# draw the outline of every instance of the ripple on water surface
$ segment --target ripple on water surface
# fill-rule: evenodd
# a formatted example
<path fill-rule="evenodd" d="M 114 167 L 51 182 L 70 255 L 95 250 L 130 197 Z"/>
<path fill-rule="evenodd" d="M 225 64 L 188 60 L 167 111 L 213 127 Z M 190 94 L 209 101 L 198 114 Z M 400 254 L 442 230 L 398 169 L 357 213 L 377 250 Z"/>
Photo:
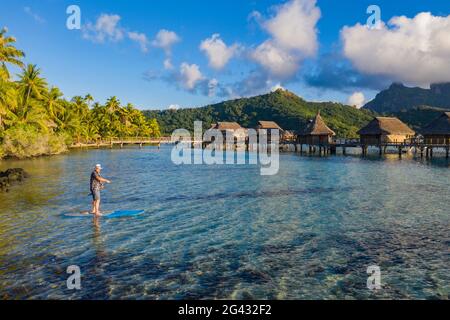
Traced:
<path fill-rule="evenodd" d="M 449 221 L 448 202 L 450 198 L 448 163 L 429 164 L 410 159 L 372 160 L 349 157 L 314 158 L 288 154 L 280 155 L 280 172 L 274 176 L 261 176 L 258 166 L 238 165 L 216 166 L 174 166 L 170 160 L 170 148 L 164 146 L 159 152 L 156 148 L 78 151 L 66 155 L 22 161 L 5 161 L 0 164 L 0 170 L 7 167 L 23 167 L 32 174 L 30 179 L 0 196 L 0 297 L 7 299 L 41 298 L 126 299 L 193 299 L 222 298 L 249 299 L 289 299 L 448 298 L 450 280 L 448 275 Z M 90 168 L 99 161 L 105 167 L 104 174 L 113 181 L 102 194 L 104 209 L 145 209 L 145 213 L 138 217 L 114 219 L 68 218 L 63 215 L 87 209 L 90 201 L 88 187 Z M 74 292 L 66 289 L 66 266 L 80 265 L 82 272 L 82 290 Z M 373 293 L 366 289 L 367 268 L 370 264 L 381 267 L 383 290 Z"/>

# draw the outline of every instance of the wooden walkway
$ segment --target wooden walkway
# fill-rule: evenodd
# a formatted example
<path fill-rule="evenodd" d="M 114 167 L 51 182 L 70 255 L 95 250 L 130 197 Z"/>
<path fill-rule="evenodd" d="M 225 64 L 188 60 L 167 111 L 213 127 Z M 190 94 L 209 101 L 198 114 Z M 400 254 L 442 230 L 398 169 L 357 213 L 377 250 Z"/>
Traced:
<path fill-rule="evenodd" d="M 365 145 L 358 139 L 334 139 L 332 143 L 327 144 L 305 145 L 300 145 L 292 141 L 285 141 L 280 142 L 280 150 L 284 150 L 283 146 L 292 146 L 292 150 L 302 153 L 308 151 L 303 149 L 304 146 L 308 149 L 309 153 L 317 153 L 326 155 L 329 154 L 336 154 L 337 149 L 340 147 L 345 155 L 348 148 L 360 148 L 363 155 L 368 155 L 368 147 L 374 147 L 379 149 L 379 154 L 382 155 L 386 153 L 387 148 L 396 148 L 400 157 L 406 151 L 414 149 L 414 154 L 420 154 L 420 156 L 429 158 L 433 157 L 434 150 L 438 149 L 444 149 L 447 160 L 450 155 L 450 144 L 427 144 L 421 141 L 414 140 L 402 142 L 394 142 L 384 143 L 377 145 L 370 144 Z M 89 142 L 74 143 L 70 148 L 74 149 L 79 148 L 95 148 L 108 147 L 112 148 L 115 146 L 123 147 L 126 145 L 137 145 L 142 148 L 145 145 L 154 145 L 159 147 L 163 144 L 171 144 L 171 137 L 151 138 L 140 137 L 120 138 L 115 138 L 100 140 Z M 194 145 L 201 145 L 205 147 L 204 141 L 190 141 Z"/>
<path fill-rule="evenodd" d="M 78 148 L 95 148 L 108 147 L 112 148 L 116 146 L 122 147 L 126 145 L 139 145 L 139 147 L 146 145 L 157 145 L 158 147 L 162 144 L 166 144 L 170 143 L 170 137 L 153 138 L 131 137 L 129 138 L 113 138 L 102 140 L 74 143 L 69 147 L 73 149 Z"/>
<path fill-rule="evenodd" d="M 377 144 L 364 144 L 358 139 L 337 139 L 331 143 L 327 144 L 307 145 L 310 153 L 316 153 L 318 150 L 320 154 L 336 154 L 337 148 L 341 148 L 345 156 L 347 149 L 352 148 L 360 148 L 363 155 L 368 155 L 368 147 L 374 147 L 379 149 L 379 154 L 381 155 L 385 154 L 388 148 L 396 148 L 400 157 L 405 152 L 413 150 L 415 154 L 420 154 L 420 156 L 429 158 L 433 157 L 434 150 L 439 149 L 444 149 L 447 160 L 450 155 L 450 144 L 429 144 L 419 141 L 392 142 Z M 298 151 L 303 152 L 302 145 L 295 145 L 295 150 Z"/>

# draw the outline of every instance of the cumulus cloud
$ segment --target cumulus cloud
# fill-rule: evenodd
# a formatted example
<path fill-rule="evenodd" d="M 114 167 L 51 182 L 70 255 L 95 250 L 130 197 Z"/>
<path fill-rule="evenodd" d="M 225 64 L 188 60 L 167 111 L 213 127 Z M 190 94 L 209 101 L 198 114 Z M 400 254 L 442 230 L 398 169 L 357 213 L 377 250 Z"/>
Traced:
<path fill-rule="evenodd" d="M 359 109 L 364 105 L 365 101 L 365 97 L 363 93 L 361 92 L 355 92 L 348 98 L 347 103 L 348 105 L 353 106 L 358 109 Z"/>
<path fill-rule="evenodd" d="M 359 71 L 372 75 L 381 75 L 389 77 L 393 81 L 398 81 L 413 85 L 426 87 L 433 83 L 450 81 L 450 66 L 449 62 L 450 52 L 450 16 L 444 17 L 433 16 L 430 12 L 423 12 L 410 19 L 404 16 L 392 18 L 387 24 L 383 24 L 377 29 L 370 29 L 360 24 L 350 27 L 344 27 L 341 31 L 344 55 L 349 59 Z"/>
<path fill-rule="evenodd" d="M 271 38 L 262 43 L 250 53 L 250 57 L 264 68 L 274 77 L 278 79 L 284 79 L 292 77 L 298 70 L 303 59 L 314 56 L 316 54 L 318 46 L 316 25 L 321 15 L 320 9 L 316 5 L 316 0 L 291 0 L 286 3 L 275 8 L 275 14 L 270 18 L 265 20 L 256 14 L 261 25 L 271 36 Z"/>
<path fill-rule="evenodd" d="M 218 80 L 214 78 L 210 79 L 203 74 L 197 64 L 190 64 L 186 62 L 183 62 L 178 69 L 171 70 L 170 72 L 165 72 L 161 73 L 149 71 L 144 74 L 144 79 L 148 81 L 153 81 L 158 80 L 163 81 L 178 88 L 189 92 L 195 94 L 199 93 L 203 95 L 212 97 L 216 95 L 216 91 L 220 86 Z"/>
<path fill-rule="evenodd" d="M 172 70 L 174 67 L 172 63 L 170 58 L 166 58 L 163 63 L 164 69 L 168 70 Z"/>
<path fill-rule="evenodd" d="M 271 92 L 274 92 L 278 90 L 287 90 L 279 83 L 275 85 L 271 88 Z"/>
<path fill-rule="evenodd" d="M 286 50 L 280 47 L 275 43 L 271 40 L 267 40 L 257 47 L 254 51 L 250 53 L 250 57 L 254 60 L 259 63 L 272 75 L 278 79 L 282 79 L 289 78 L 298 71 L 299 64 L 299 60 L 297 56 Z"/>
<path fill-rule="evenodd" d="M 180 67 L 178 78 L 181 85 L 183 87 L 188 90 L 192 91 L 195 87 L 198 82 L 203 80 L 204 78 L 202 74 L 198 65 L 194 64 L 189 64 L 185 62 L 183 62 Z"/>
<path fill-rule="evenodd" d="M 239 47 L 236 43 L 230 46 L 227 46 L 224 41 L 220 38 L 220 34 L 215 33 L 210 37 L 201 42 L 200 46 L 200 50 L 205 53 L 209 61 L 209 65 L 213 68 L 217 70 L 222 70 L 232 57 L 237 53 Z"/>
<path fill-rule="evenodd" d="M 108 41 L 113 42 L 118 42 L 128 38 L 130 40 L 136 42 L 139 46 L 142 52 L 147 53 L 149 49 L 150 42 L 146 34 L 135 31 L 130 31 L 120 25 L 121 17 L 116 14 L 108 14 L 102 13 L 97 19 L 95 23 L 88 22 L 87 24 L 82 27 L 82 34 L 83 38 L 96 43 L 104 43 Z"/>
<path fill-rule="evenodd" d="M 171 110 L 177 110 L 181 108 L 181 106 L 177 104 L 172 104 L 168 106 L 168 109 Z"/>
<path fill-rule="evenodd" d="M 142 52 L 147 53 L 149 49 L 148 50 L 149 41 L 147 37 L 144 33 L 134 32 L 128 32 L 128 37 L 132 40 L 138 43 L 140 47 Z"/>
<path fill-rule="evenodd" d="M 115 42 L 124 39 L 124 30 L 119 23 L 121 19 L 120 15 L 112 14 L 101 14 L 95 23 L 95 24 L 90 23 L 90 22 L 85 25 L 82 30 L 83 32 L 83 38 L 96 42 L 101 43 L 105 42 L 106 40 Z"/>
<path fill-rule="evenodd" d="M 175 32 L 164 29 L 160 29 L 152 43 L 153 45 L 154 46 L 162 49 L 167 53 L 165 54 L 170 55 L 172 46 L 177 43 L 181 40 L 180 38 Z"/>
<path fill-rule="evenodd" d="M 321 15 L 320 9 L 316 5 L 316 0 L 292 0 L 278 7 L 276 15 L 263 23 L 263 27 L 271 34 L 276 43 L 285 49 L 298 51 L 302 56 L 311 56 L 315 55 L 318 46 L 316 25 Z"/>

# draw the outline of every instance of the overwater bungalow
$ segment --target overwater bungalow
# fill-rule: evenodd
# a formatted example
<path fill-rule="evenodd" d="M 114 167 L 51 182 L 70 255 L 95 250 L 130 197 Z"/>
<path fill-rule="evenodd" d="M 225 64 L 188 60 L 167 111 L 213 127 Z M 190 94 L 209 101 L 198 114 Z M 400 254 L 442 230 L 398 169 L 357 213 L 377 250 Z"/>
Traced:
<path fill-rule="evenodd" d="M 307 125 L 304 129 L 299 131 L 297 137 L 297 143 L 303 145 L 303 144 L 310 145 L 324 146 L 328 145 L 332 142 L 333 136 L 336 135 L 334 131 L 328 127 L 322 118 L 319 111 L 315 118 L 310 120 Z"/>
<path fill-rule="evenodd" d="M 257 124 L 256 129 L 258 132 L 258 134 L 260 130 L 266 130 L 267 138 L 267 142 L 270 143 L 271 141 L 271 130 L 279 130 L 279 134 L 280 140 L 283 140 L 284 131 L 276 122 L 272 121 L 258 121 L 258 126 Z"/>
<path fill-rule="evenodd" d="M 211 129 L 215 129 L 221 131 L 225 140 L 227 132 L 231 134 L 235 139 L 235 140 L 240 139 L 244 139 L 245 141 L 246 135 L 246 130 L 242 127 L 236 122 L 218 122 L 214 124 L 213 124 L 211 128 Z"/>
<path fill-rule="evenodd" d="M 440 116 L 423 129 L 422 134 L 423 135 L 425 144 L 438 145 L 450 145 L 450 112 L 443 112 Z"/>
<path fill-rule="evenodd" d="M 290 130 L 284 130 L 283 135 L 283 141 L 286 142 L 295 142 L 296 138 L 296 135 L 294 131 Z"/>
<path fill-rule="evenodd" d="M 393 117 L 376 117 L 366 126 L 357 132 L 360 136 L 360 141 L 361 145 L 370 146 L 379 146 L 385 144 L 404 143 L 406 140 L 411 139 L 415 136 L 415 131 L 408 127 L 407 125 L 397 118 Z"/>

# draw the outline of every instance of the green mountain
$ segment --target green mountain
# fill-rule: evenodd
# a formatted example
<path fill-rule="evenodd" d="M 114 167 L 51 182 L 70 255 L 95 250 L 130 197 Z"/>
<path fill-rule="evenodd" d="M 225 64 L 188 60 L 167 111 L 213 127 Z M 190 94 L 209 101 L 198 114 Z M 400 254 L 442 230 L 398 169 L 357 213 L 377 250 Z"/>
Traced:
<path fill-rule="evenodd" d="M 448 111 L 448 109 L 445 109 L 427 106 L 418 106 L 408 110 L 404 110 L 391 114 L 397 117 L 401 120 L 406 123 L 417 132 L 421 133 L 420 132 L 422 128 L 423 128 L 436 119 L 442 114 L 442 112 Z"/>
<path fill-rule="evenodd" d="M 288 91 L 280 89 L 271 93 L 254 97 L 237 99 L 197 108 L 170 110 L 156 110 L 143 111 L 148 118 L 156 118 L 164 134 L 171 134 L 175 129 L 184 128 L 192 131 L 194 120 L 202 120 L 204 129 L 210 128 L 211 124 L 220 121 L 234 121 L 247 128 L 254 128 L 259 120 L 276 121 L 283 129 L 296 131 L 305 126 L 309 120 L 315 116 L 319 110 L 327 125 L 336 132 L 339 137 L 357 137 L 356 132 L 373 118 L 374 114 L 371 110 L 361 110 L 338 103 L 328 102 L 308 102 Z"/>
<path fill-rule="evenodd" d="M 401 84 L 394 83 L 387 89 L 382 91 L 371 101 L 366 104 L 364 108 L 383 114 L 391 114 L 419 107 L 420 106 L 428 106 L 450 110 L 450 83 L 432 84 L 429 89 L 425 89 L 416 87 L 413 88 L 407 87 Z"/>

